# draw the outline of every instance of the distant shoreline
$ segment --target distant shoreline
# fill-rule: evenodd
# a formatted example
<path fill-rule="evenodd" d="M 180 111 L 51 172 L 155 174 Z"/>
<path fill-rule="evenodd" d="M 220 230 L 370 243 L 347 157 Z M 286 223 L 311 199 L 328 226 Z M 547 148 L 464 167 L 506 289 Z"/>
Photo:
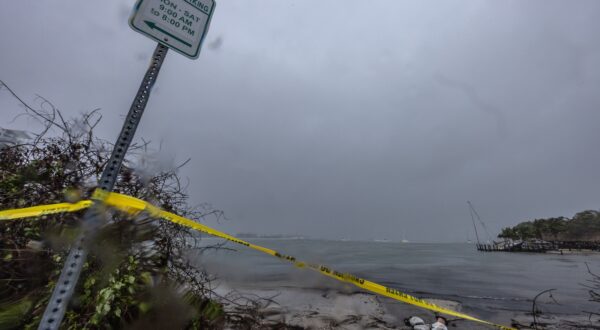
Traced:
<path fill-rule="evenodd" d="M 234 237 L 246 240 L 246 239 L 251 240 L 255 239 L 260 240 L 287 240 L 291 239 L 295 240 L 318 241 L 336 242 L 345 243 L 366 243 L 389 244 L 403 244 L 418 245 L 420 244 L 425 245 L 429 244 L 434 245 L 472 245 L 475 250 L 476 243 L 464 242 L 430 242 L 412 241 L 408 242 L 385 240 L 338 239 L 336 238 L 321 238 L 298 236 L 276 237 L 266 236 L 256 237 L 252 237 L 233 235 Z M 573 249 L 573 252 L 580 251 L 582 252 L 579 254 L 600 254 L 600 251 L 595 250 L 583 249 L 577 250 Z M 224 239 L 206 234 L 202 234 L 202 239 L 213 239 L 226 241 Z M 546 252 L 551 254 L 552 249 Z M 568 251 L 568 249 L 561 249 L 564 251 Z M 560 250 L 556 250 L 554 251 L 560 252 Z"/>
<path fill-rule="evenodd" d="M 562 249 L 558 250 L 551 250 L 544 252 L 548 254 L 569 255 L 595 255 L 600 254 L 600 251 L 594 250 L 580 249 L 582 250 L 565 249 Z"/>

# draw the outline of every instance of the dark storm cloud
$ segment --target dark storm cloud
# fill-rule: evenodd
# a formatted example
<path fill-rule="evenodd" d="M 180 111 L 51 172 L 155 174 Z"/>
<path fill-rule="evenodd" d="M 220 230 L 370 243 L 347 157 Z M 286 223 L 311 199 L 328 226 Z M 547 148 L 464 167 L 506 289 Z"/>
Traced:
<path fill-rule="evenodd" d="M 190 178 L 190 194 L 194 203 L 207 201 L 225 210 L 230 220 L 218 226 L 233 232 L 293 233 L 324 237 L 377 238 L 398 239 L 403 235 L 414 241 L 458 241 L 466 239 L 470 221 L 466 200 L 471 200 L 492 231 L 528 218 L 570 215 L 580 210 L 598 207 L 598 170 L 600 159 L 594 144 L 599 140 L 600 104 L 600 49 L 595 32 L 600 28 L 600 3 L 593 1 L 543 1 L 463 2 L 382 1 L 365 3 L 360 1 L 219 1 L 200 60 L 191 61 L 173 52 L 168 56 L 137 136 L 162 142 L 166 154 L 193 160 L 182 173 Z M 2 49 L 0 77 L 24 95 L 42 94 L 70 115 L 102 106 L 105 118 L 101 134 L 113 139 L 145 69 L 154 43 L 130 30 L 125 20 L 132 1 L 97 2 L 59 1 L 33 4 L 12 1 L 0 14 Z M 3 92 L 0 96 L 3 113 L 16 107 Z M 0 126 L 9 125 L 3 116 Z"/>

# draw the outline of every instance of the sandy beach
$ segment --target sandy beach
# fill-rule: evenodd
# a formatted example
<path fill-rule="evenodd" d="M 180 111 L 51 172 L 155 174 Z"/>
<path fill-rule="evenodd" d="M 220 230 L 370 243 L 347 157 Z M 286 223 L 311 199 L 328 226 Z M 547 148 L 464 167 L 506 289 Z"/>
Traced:
<path fill-rule="evenodd" d="M 301 329 L 348 329 L 352 330 L 367 329 L 413 329 L 404 324 L 404 319 L 413 316 L 419 316 L 427 322 L 433 322 L 436 316 L 433 312 L 372 294 L 359 291 L 348 287 L 340 289 L 312 289 L 292 287 L 281 287 L 276 290 L 254 289 L 236 289 L 237 294 L 254 299 L 260 297 L 268 299 L 269 303 L 263 303 L 258 312 L 261 319 L 260 328 L 281 328 L 284 323 L 288 328 Z M 538 316 L 538 329 L 600 329 L 597 323 L 591 324 L 587 315 L 551 315 L 543 314 Z M 499 311 L 487 315 L 485 319 L 503 325 L 516 327 L 520 329 L 535 329 L 532 323 L 533 319 L 530 312 L 505 310 Z M 495 329 L 495 327 L 466 320 L 460 320 L 448 315 L 449 329 Z M 460 312 L 471 313 L 464 309 L 460 302 L 448 300 L 434 299 L 427 299 L 433 303 Z M 217 291 L 225 294 L 229 288 L 221 283 Z M 240 311 L 235 305 L 227 305 L 226 309 L 230 311 Z"/>

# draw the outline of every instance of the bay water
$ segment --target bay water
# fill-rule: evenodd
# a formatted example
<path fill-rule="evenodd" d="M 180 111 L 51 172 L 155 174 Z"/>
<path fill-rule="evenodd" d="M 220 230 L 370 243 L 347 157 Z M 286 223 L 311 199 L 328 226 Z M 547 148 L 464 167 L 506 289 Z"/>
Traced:
<path fill-rule="evenodd" d="M 500 311 L 531 311 L 533 298 L 543 290 L 554 289 L 551 298 L 547 293 L 538 299 L 538 306 L 544 311 L 561 314 L 577 314 L 587 311 L 600 312 L 600 303 L 589 302 L 588 284 L 592 277 L 587 271 L 586 262 L 595 273 L 600 274 L 600 254 L 568 255 L 524 253 L 482 252 L 476 251 L 474 244 L 444 244 L 297 239 L 247 239 L 253 243 L 273 249 L 283 254 L 291 255 L 302 261 L 325 265 L 337 271 L 350 273 L 421 298 L 433 298 L 459 301 L 467 311 L 472 311 L 482 316 Z M 194 255 L 195 260 L 217 278 L 234 286 L 259 289 L 298 288 L 348 290 L 349 285 L 340 283 L 309 270 L 296 268 L 289 263 L 236 244 L 226 243 L 225 249 L 205 251 Z M 202 238 L 202 245 L 210 245 L 223 241 L 219 239 Z"/>

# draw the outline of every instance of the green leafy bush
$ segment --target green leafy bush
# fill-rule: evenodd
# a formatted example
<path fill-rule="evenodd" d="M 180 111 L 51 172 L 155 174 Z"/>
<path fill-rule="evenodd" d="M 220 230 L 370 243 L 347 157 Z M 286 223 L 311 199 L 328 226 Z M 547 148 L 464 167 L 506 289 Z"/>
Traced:
<path fill-rule="evenodd" d="M 141 327 L 145 324 L 166 328 L 218 328 L 223 325 L 224 313 L 220 303 L 212 299 L 208 275 L 190 265 L 182 255 L 189 247 L 188 242 L 198 239 L 198 235 L 181 226 L 142 215 L 131 217 L 108 210 L 105 223 L 95 235 L 89 247 L 90 254 L 63 323 L 65 329 L 80 329 Z M 0 209 L 17 208 L 68 201 L 72 202 L 89 197 L 113 147 L 108 143 L 94 137 L 93 130 L 98 121 L 97 112 L 92 112 L 75 121 L 65 121 L 54 111 L 49 113 L 36 112 L 31 115 L 46 124 L 46 129 L 29 143 L 0 149 Z M 35 218 L 0 222 L 0 329 L 36 328 L 57 279 L 70 241 L 78 234 L 82 212 L 67 214 L 47 215 Z M 148 174 L 135 171 L 130 158 L 125 164 L 115 188 L 116 191 L 149 201 L 162 208 L 189 218 L 198 219 L 208 215 L 218 215 L 219 211 L 208 208 L 191 209 L 186 205 L 187 197 L 181 186 L 175 169 Z M 141 154 L 147 146 L 132 146 L 132 152 Z"/>

